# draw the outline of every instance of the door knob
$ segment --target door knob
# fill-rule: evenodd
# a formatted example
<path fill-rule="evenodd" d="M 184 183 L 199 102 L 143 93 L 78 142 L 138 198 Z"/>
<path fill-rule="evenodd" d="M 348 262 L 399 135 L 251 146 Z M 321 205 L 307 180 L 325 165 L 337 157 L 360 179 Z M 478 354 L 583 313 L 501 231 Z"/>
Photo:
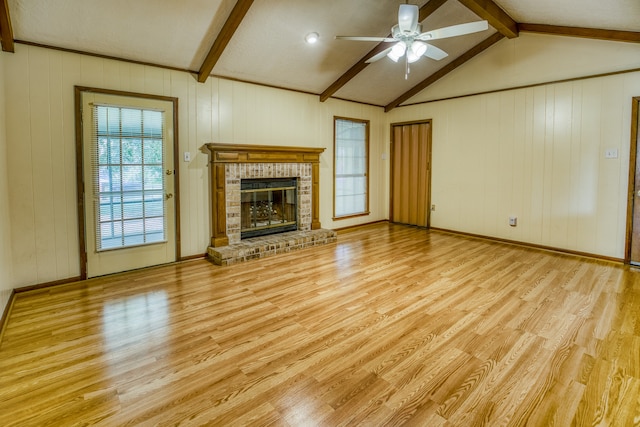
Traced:
<path fill-rule="evenodd" d="M 167 200 L 168 200 L 172 198 L 173 196 L 173 194 L 171 193 L 169 193 L 165 195 L 166 199 Z"/>

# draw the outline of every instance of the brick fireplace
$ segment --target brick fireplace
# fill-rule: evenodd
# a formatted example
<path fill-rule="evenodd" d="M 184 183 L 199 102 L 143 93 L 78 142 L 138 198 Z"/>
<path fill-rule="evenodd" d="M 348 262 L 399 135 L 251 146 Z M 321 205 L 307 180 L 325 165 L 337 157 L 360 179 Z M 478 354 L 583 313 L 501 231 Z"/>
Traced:
<path fill-rule="evenodd" d="M 211 216 L 211 245 L 208 251 L 211 258 L 218 264 L 228 265 L 236 262 L 266 256 L 323 243 L 335 242 L 335 231 L 322 229 L 319 218 L 319 161 L 323 148 L 247 145 L 211 143 L 205 145 L 210 152 Z M 241 240 L 241 181 L 251 179 L 278 179 L 281 178 L 296 178 L 298 200 L 297 207 L 297 230 L 269 236 Z"/>

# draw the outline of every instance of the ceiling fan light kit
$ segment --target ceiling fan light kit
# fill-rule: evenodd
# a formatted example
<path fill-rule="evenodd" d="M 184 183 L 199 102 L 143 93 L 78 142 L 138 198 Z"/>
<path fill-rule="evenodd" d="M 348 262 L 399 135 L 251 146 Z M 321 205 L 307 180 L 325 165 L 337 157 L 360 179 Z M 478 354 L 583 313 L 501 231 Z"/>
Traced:
<path fill-rule="evenodd" d="M 406 56 L 405 80 L 409 76 L 409 64 L 417 61 L 423 56 L 439 61 L 449 55 L 441 49 L 425 41 L 458 36 L 488 30 L 488 24 L 486 20 L 450 26 L 422 33 L 422 25 L 418 22 L 419 10 L 418 5 L 401 4 L 398 13 L 398 24 L 393 26 L 391 32 L 391 37 L 372 37 L 336 36 L 337 39 L 360 41 L 376 41 L 386 43 L 395 43 L 394 45 L 371 57 L 364 62 L 369 63 L 376 62 L 385 56 L 397 63 L 401 57 Z"/>
<path fill-rule="evenodd" d="M 423 42 L 419 41 L 414 41 L 408 50 L 407 55 L 407 60 L 411 63 L 416 61 L 426 53 L 427 48 L 427 44 Z"/>
<path fill-rule="evenodd" d="M 392 47 L 390 51 L 387 55 L 390 59 L 396 62 L 405 54 L 406 49 L 406 45 L 402 42 L 398 42 Z"/>

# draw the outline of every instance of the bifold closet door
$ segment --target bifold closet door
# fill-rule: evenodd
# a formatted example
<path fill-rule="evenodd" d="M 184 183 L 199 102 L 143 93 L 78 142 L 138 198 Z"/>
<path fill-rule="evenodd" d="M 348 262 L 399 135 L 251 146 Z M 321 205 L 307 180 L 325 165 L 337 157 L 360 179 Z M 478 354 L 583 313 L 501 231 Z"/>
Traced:
<path fill-rule="evenodd" d="M 390 220 L 394 222 L 423 227 L 429 226 L 430 180 L 431 139 L 431 122 L 396 125 L 392 125 L 392 187 Z"/>

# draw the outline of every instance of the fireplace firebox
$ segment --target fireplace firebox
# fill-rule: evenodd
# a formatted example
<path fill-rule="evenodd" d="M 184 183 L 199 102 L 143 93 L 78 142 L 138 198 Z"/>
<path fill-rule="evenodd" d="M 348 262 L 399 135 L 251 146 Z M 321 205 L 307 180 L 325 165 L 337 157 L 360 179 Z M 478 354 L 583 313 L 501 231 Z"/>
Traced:
<path fill-rule="evenodd" d="M 269 179 L 242 179 L 240 184 L 241 202 L 241 239 L 297 230 L 297 178 L 271 178 Z"/>

